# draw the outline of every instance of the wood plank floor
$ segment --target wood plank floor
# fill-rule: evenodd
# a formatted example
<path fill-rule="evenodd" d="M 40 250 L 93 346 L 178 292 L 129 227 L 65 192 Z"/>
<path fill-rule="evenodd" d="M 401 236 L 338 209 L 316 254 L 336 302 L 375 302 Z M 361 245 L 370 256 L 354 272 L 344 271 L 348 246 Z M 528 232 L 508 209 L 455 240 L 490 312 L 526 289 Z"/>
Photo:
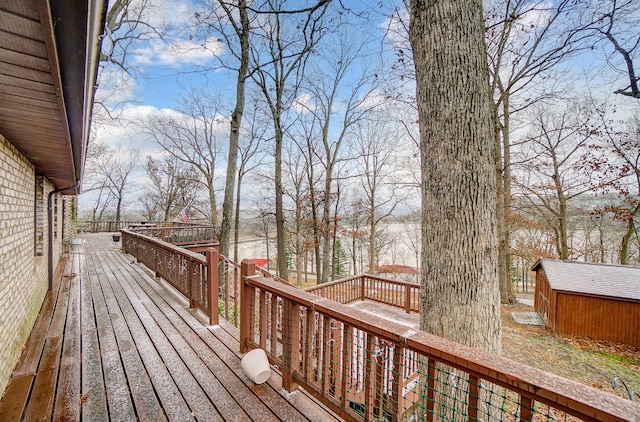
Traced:
<path fill-rule="evenodd" d="M 301 390 L 289 395 L 282 390 L 280 377 L 274 372 L 267 383 L 256 386 L 241 371 L 237 330 L 223 320 L 219 326 L 204 325 L 205 318 L 188 308 L 188 302 L 174 293 L 171 288 L 158 283 L 146 269 L 120 250 L 107 233 L 82 235 L 80 244 L 74 246 L 63 272 L 59 273 L 57 286 L 47 299 L 0 406 L 0 420 L 39 421 L 43 420 L 126 421 L 198 420 L 269 421 L 337 420 Z"/>

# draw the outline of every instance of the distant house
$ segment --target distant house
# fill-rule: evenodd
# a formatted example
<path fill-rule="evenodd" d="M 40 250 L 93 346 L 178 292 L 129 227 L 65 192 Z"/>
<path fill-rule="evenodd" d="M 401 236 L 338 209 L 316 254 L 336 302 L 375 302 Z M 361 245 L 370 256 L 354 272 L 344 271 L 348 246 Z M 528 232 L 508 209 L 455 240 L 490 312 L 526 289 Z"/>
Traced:
<path fill-rule="evenodd" d="M 385 277 L 396 279 L 400 278 L 405 281 L 417 281 L 417 270 L 415 267 L 404 265 L 397 265 L 391 264 L 389 265 L 381 265 L 376 268 L 376 274 Z"/>
<path fill-rule="evenodd" d="M 106 4 L 104 0 L 23 0 L 2 2 L 0 38 L 0 353 L 0 395 L 4 390 L 54 279 L 59 280 L 65 240 L 72 236 L 69 224 L 75 212 L 74 195 L 79 193 L 86 154 L 98 61 Z"/>
<path fill-rule="evenodd" d="M 631 266 L 598 264 L 541 259 L 531 269 L 536 272 L 535 308 L 554 332 L 576 335 L 627 344 L 640 347 L 640 267 Z"/>

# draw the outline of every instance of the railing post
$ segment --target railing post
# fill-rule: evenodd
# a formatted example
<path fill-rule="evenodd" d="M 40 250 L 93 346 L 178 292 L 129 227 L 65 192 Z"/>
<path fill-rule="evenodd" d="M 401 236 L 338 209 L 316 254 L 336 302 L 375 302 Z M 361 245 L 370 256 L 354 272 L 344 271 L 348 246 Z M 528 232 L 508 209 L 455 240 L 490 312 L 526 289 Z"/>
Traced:
<path fill-rule="evenodd" d="M 282 374 L 282 386 L 285 391 L 291 392 L 299 387 L 293 378 L 293 372 L 298 369 L 300 346 L 299 340 L 300 336 L 300 306 L 288 299 L 284 299 L 283 320 L 283 350 L 282 359 L 283 363 Z"/>
<path fill-rule="evenodd" d="M 219 323 L 218 306 L 218 251 L 214 248 L 208 248 L 206 252 L 207 262 L 207 276 L 208 296 L 210 325 L 216 325 Z"/>
<path fill-rule="evenodd" d="M 364 275 L 363 274 L 360 278 L 361 285 L 360 288 L 360 300 L 363 301 L 365 300 L 365 288 L 366 276 Z"/>
<path fill-rule="evenodd" d="M 393 370 L 389 372 L 392 378 L 391 406 L 393 410 L 392 415 L 392 422 L 397 422 L 399 419 L 399 412 L 403 407 L 400 406 L 400 401 L 403 397 L 402 392 L 404 381 L 403 373 L 404 369 L 403 365 L 404 363 L 404 349 L 399 344 L 395 344 L 393 351 Z"/>
<path fill-rule="evenodd" d="M 245 353 L 249 351 L 248 342 L 252 337 L 251 316 L 253 301 L 253 288 L 247 284 L 246 279 L 249 276 L 255 275 L 255 263 L 251 260 L 244 259 L 241 263 L 241 286 L 240 327 L 240 352 Z"/>
<path fill-rule="evenodd" d="M 469 385 L 467 415 L 468 413 L 468 421 L 476 421 L 478 414 L 478 409 L 479 389 L 480 379 L 476 376 L 470 374 L 468 381 Z"/>
<path fill-rule="evenodd" d="M 532 399 L 528 397 L 521 395 L 520 400 L 520 409 L 519 420 L 522 422 L 528 422 L 532 420 L 533 416 L 533 412 L 534 404 Z"/>
<path fill-rule="evenodd" d="M 196 296 L 197 288 L 197 282 L 196 278 L 194 274 L 195 266 L 193 261 L 189 259 L 187 263 L 187 278 L 189 287 L 188 288 L 189 294 L 190 308 L 198 308 L 198 301 Z"/>
<path fill-rule="evenodd" d="M 409 284 L 405 284 L 405 310 L 407 314 L 411 314 L 411 287 Z"/>

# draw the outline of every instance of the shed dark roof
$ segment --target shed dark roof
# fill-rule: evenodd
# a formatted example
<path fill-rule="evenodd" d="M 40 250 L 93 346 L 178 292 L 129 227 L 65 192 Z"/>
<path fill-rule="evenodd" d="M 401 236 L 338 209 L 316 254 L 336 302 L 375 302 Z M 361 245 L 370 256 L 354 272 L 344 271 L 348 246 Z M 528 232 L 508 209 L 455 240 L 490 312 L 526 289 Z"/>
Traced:
<path fill-rule="evenodd" d="M 624 265 L 611 265 L 557 260 L 541 259 L 533 267 L 534 271 L 542 267 L 552 289 L 592 295 L 613 297 L 640 301 L 640 267 Z"/>

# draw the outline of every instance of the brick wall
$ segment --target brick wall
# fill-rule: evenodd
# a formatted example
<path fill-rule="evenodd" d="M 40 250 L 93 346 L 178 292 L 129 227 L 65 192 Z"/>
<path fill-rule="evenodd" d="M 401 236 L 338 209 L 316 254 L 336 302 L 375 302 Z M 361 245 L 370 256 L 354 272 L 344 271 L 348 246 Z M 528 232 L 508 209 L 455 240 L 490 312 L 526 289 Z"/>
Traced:
<path fill-rule="evenodd" d="M 47 257 L 48 238 L 47 227 L 47 196 L 54 188 L 47 179 L 36 176 L 34 166 L 0 134 L 0 396 L 2 396 L 12 372 L 20 357 L 22 347 L 28 338 L 48 288 Z M 58 224 L 58 234 L 54 249 L 54 262 L 58 262 L 61 250 L 62 224 Z M 58 221 L 62 223 L 62 195 L 55 195 L 59 196 Z"/>

